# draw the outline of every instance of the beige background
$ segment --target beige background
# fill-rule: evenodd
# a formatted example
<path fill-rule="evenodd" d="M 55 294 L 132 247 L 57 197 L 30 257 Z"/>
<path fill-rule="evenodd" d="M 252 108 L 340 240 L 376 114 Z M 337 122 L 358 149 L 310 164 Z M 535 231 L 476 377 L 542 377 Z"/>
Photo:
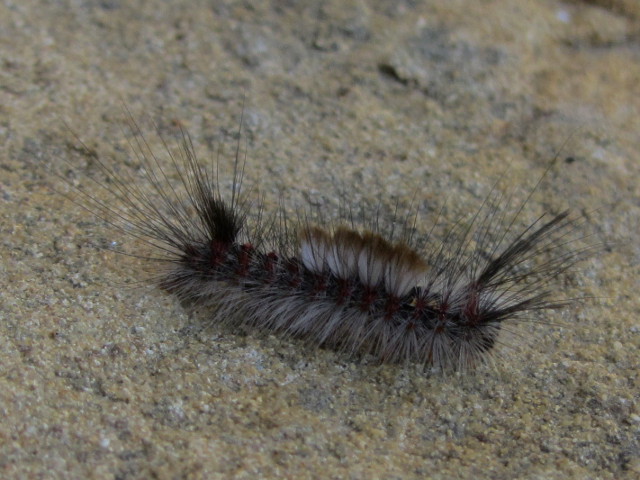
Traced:
<path fill-rule="evenodd" d="M 640 412 L 638 406 L 639 287 L 640 9 L 635 1 L 327 2 L 107 1 L 4 1 L 0 6 L 0 199 L 2 264 L 0 322 L 0 477 L 13 478 L 635 478 L 640 474 Z M 257 186 L 270 209 L 282 198 L 292 211 L 311 202 L 333 216 L 333 178 L 358 206 L 414 198 L 423 234 L 441 207 L 445 224 L 475 210 L 501 174 L 510 190 L 523 199 L 555 155 L 559 160 L 523 209 L 523 223 L 543 211 L 570 207 L 584 222 L 585 242 L 603 245 L 598 254 L 556 282 L 563 296 L 582 298 L 570 309 L 510 327 L 515 333 L 496 361 L 474 373 L 448 377 L 350 359 L 330 351 L 311 351 L 297 342 L 209 329 L 203 333 L 177 302 L 144 283 L 144 262 L 103 250 L 113 242 L 130 246 L 130 241 L 53 190 L 68 190 L 53 172 L 85 182 L 92 162 L 71 131 L 97 156 L 117 168 L 133 163 L 122 105 L 126 105 L 157 152 L 164 152 L 151 124 L 174 146 L 180 124 L 188 129 L 202 157 L 231 158 L 243 100 L 249 184 Z"/>

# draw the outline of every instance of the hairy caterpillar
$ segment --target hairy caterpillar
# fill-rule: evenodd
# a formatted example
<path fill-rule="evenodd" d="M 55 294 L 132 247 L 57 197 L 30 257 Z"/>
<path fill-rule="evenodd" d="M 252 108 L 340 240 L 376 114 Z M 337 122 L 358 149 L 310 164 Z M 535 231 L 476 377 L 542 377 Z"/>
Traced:
<path fill-rule="evenodd" d="M 170 157 L 184 193 L 179 195 L 143 138 L 135 152 L 141 164 L 144 187 L 135 183 L 133 178 L 120 175 L 96 157 L 96 163 L 109 182 L 94 181 L 96 186 L 109 190 L 110 202 L 101 201 L 87 188 L 75 187 L 83 206 L 122 231 L 149 244 L 156 253 L 145 258 L 158 265 L 156 284 L 188 304 L 207 307 L 212 322 L 240 329 L 256 329 L 302 339 L 315 346 L 328 347 L 358 356 L 371 355 L 381 362 L 420 364 L 445 370 L 471 368 L 490 356 L 504 323 L 531 312 L 559 308 L 567 302 L 552 299 L 550 280 L 580 260 L 586 251 L 567 248 L 576 225 L 567 212 L 541 216 L 522 231 L 514 231 L 515 217 L 506 220 L 492 209 L 483 217 L 480 208 L 469 225 L 455 224 L 441 242 L 429 241 L 420 252 L 404 241 L 389 241 L 377 228 L 358 230 L 352 224 L 314 225 L 308 222 L 293 222 L 280 214 L 265 220 L 260 207 L 247 200 L 243 191 L 244 164 L 236 148 L 232 188 L 228 198 L 221 191 L 214 166 L 208 169 L 199 164 L 190 137 L 182 130 L 181 158 Z"/>

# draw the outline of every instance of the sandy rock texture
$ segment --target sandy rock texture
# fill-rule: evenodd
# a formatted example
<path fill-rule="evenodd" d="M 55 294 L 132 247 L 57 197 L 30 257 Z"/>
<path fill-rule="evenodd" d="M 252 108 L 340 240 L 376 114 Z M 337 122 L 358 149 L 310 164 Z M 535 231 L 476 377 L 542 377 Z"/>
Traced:
<path fill-rule="evenodd" d="M 333 478 L 337 479 L 464 478 L 625 479 L 640 476 L 639 284 L 640 256 L 640 7 L 636 1 L 302 1 L 243 2 L 239 1 L 5 0 L 0 5 L 0 269 L 0 475 L 4 478 Z M 560 296 L 578 299 L 571 308 L 511 325 L 496 360 L 472 373 L 443 375 L 413 367 L 383 366 L 276 337 L 199 327 L 202 321 L 148 283 L 145 261 L 110 252 L 110 245 L 136 249 L 136 243 L 64 197 L 71 189 L 57 175 L 86 186 L 98 158 L 118 170 L 136 167 L 125 107 L 136 120 L 160 162 L 168 162 L 160 136 L 174 149 L 182 127 L 189 132 L 202 160 L 220 155 L 221 172 L 232 162 L 241 113 L 245 120 L 240 145 L 247 155 L 246 183 L 260 192 L 268 211 L 283 202 L 291 213 L 311 203 L 333 218 L 337 190 L 346 194 L 355 209 L 409 203 L 418 211 L 418 230 L 426 234 L 441 211 L 436 232 L 477 209 L 496 182 L 522 202 L 553 159 L 558 158 L 520 213 L 524 224 L 543 212 L 571 208 L 584 230 L 583 244 L 600 245 L 594 256 L 556 281 Z M 110 199 L 98 188 L 95 198 Z"/>

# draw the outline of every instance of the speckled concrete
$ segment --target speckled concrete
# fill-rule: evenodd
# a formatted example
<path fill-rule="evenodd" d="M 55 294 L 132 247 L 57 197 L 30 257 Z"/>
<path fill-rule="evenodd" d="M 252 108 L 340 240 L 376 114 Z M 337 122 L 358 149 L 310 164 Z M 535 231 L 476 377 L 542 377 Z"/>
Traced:
<path fill-rule="evenodd" d="M 2 226 L 0 324 L 0 475 L 4 478 L 559 478 L 637 478 L 640 473 L 640 413 L 638 405 L 640 174 L 640 8 L 635 1 L 351 2 L 250 2 L 150 1 L 144 2 L 100 1 L 38 2 L 26 0 L 0 4 L 0 213 Z M 80 147 L 74 131 L 94 154 L 116 166 L 130 161 L 123 105 L 127 106 L 158 153 L 163 151 L 151 122 L 172 145 L 182 124 L 190 132 L 201 156 L 231 156 L 243 101 L 249 184 L 257 185 L 269 209 L 283 199 L 290 208 L 308 203 L 330 206 L 335 182 L 361 204 L 415 198 L 423 233 L 441 207 L 445 220 L 475 209 L 501 174 L 514 194 L 525 197 L 555 154 L 561 160 L 545 178 L 522 213 L 524 219 L 569 206 L 582 221 L 587 243 L 603 245 L 596 256 L 557 281 L 565 296 L 585 298 L 564 312 L 515 326 L 494 364 L 465 375 L 429 375 L 410 367 L 377 366 L 329 351 L 312 351 L 297 342 L 209 329 L 198 332 L 198 322 L 170 298 L 146 284 L 143 261 L 110 253 L 105 246 L 130 242 L 57 192 L 69 190 L 54 173 L 77 172 L 78 183 L 91 173 L 91 158 Z"/>

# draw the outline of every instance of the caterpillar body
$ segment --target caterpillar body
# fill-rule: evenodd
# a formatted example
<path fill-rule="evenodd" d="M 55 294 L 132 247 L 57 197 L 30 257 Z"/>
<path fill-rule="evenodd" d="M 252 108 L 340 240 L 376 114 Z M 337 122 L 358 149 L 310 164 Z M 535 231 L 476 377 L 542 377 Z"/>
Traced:
<path fill-rule="evenodd" d="M 147 258 L 159 265 L 156 284 L 189 305 L 206 307 L 211 322 L 242 330 L 255 329 L 305 340 L 311 345 L 332 348 L 356 356 L 371 355 L 380 362 L 421 364 L 426 368 L 467 369 L 490 357 L 504 323 L 533 312 L 563 307 L 568 302 L 554 299 L 550 280 L 577 262 L 584 252 L 565 248 L 576 225 L 567 212 L 542 216 L 521 231 L 512 233 L 514 220 L 496 223 L 494 210 L 483 217 L 479 211 L 467 228 L 455 223 L 441 242 L 430 241 L 420 253 L 406 242 L 387 240 L 381 231 L 358 229 L 348 223 L 329 226 L 300 222 L 297 226 L 282 216 L 270 221 L 263 219 L 261 208 L 248 201 L 241 188 L 245 170 L 237 146 L 231 194 L 225 199 L 213 170 L 199 165 L 190 136 L 183 132 L 180 158 L 170 156 L 185 195 L 178 194 L 144 140 L 134 149 L 143 167 L 145 188 L 116 173 L 100 159 L 96 161 L 108 180 L 108 184 L 95 181 L 99 187 L 108 189 L 113 201 L 101 201 L 88 189 L 77 187 L 83 206 L 124 232 L 149 244 L 157 252 Z M 504 228 L 495 241 L 494 228 Z"/>

